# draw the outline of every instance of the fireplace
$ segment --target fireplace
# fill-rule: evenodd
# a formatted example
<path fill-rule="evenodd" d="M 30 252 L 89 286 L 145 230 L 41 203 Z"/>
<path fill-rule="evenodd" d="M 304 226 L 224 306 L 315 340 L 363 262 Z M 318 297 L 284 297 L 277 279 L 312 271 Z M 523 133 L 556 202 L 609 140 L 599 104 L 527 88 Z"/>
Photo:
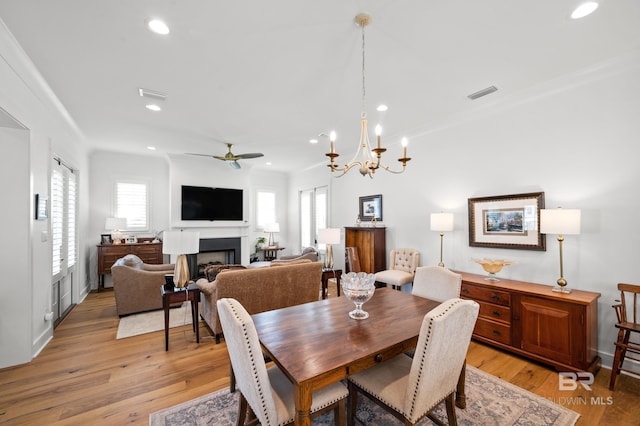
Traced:
<path fill-rule="evenodd" d="M 199 253 L 188 255 L 187 260 L 192 281 L 204 277 L 204 268 L 209 265 L 224 264 L 237 264 L 241 262 L 241 238 L 206 238 L 200 240 L 199 249 Z"/>

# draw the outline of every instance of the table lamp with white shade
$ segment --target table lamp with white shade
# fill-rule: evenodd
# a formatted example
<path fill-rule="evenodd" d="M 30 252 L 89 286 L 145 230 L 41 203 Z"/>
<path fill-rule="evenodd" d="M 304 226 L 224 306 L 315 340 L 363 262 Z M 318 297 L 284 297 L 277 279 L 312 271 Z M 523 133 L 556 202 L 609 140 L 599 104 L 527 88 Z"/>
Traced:
<path fill-rule="evenodd" d="M 332 244 L 339 244 L 341 241 L 340 233 L 340 229 L 336 228 L 326 228 L 318 230 L 318 243 L 327 245 L 327 252 L 324 265 L 325 269 L 333 269 L 333 257 Z"/>
<path fill-rule="evenodd" d="M 557 281 L 558 286 L 551 289 L 556 292 L 567 293 L 571 293 L 571 290 L 566 288 L 567 282 L 563 275 L 563 247 L 564 235 L 580 234 L 581 216 L 581 211 L 578 209 L 563 209 L 559 207 L 556 209 L 544 209 L 540 210 L 540 232 L 544 234 L 558 234 L 557 239 L 559 243 L 560 267 L 560 277 Z"/>
<path fill-rule="evenodd" d="M 452 231 L 454 226 L 454 215 L 451 213 L 431 213 L 430 220 L 430 228 L 432 231 L 436 231 L 440 232 L 440 261 L 438 266 L 445 267 L 442 259 L 443 251 L 443 239 L 445 231 Z"/>
<path fill-rule="evenodd" d="M 274 240 L 273 234 L 275 233 L 279 233 L 280 231 L 279 223 L 268 223 L 264 225 L 264 231 L 265 233 L 269 233 L 268 248 L 274 248 L 278 245 L 277 244 Z"/>
<path fill-rule="evenodd" d="M 112 244 L 120 244 L 123 237 L 121 231 L 121 230 L 126 228 L 127 222 L 127 218 L 122 218 L 110 217 L 106 219 L 105 229 L 111 231 Z"/>
<path fill-rule="evenodd" d="M 199 243 L 200 239 L 199 232 L 169 231 L 163 232 L 163 254 L 178 255 L 175 262 L 174 279 L 174 284 L 179 288 L 185 287 L 190 278 L 190 274 L 186 257 L 186 254 L 194 254 L 199 252 Z"/>

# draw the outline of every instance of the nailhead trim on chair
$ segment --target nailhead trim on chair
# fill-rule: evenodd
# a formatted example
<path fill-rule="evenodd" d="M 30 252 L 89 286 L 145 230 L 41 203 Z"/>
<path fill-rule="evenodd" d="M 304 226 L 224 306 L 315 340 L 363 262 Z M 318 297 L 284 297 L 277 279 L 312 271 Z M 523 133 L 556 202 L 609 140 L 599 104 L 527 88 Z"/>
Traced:
<path fill-rule="evenodd" d="M 418 385 L 414 391 L 411 403 L 411 407 L 407 416 L 409 418 L 413 417 L 414 412 L 416 408 L 416 400 L 417 396 L 415 392 L 416 392 L 419 387 L 421 380 L 422 380 L 423 372 L 426 368 L 425 361 L 425 351 L 423 351 L 422 356 L 420 360 L 420 367 L 417 380 Z M 449 311 L 456 305 L 463 302 L 463 300 L 459 299 L 450 304 L 447 308 L 437 316 L 430 319 L 428 328 L 428 332 L 426 338 L 425 346 L 428 346 L 429 342 L 431 338 L 432 328 L 434 320 L 444 315 Z M 431 406 L 426 408 L 421 414 L 420 418 L 424 417 L 428 413 L 436 406 L 442 402 L 450 393 L 450 392 L 440 396 L 435 400 L 438 402 Z"/>
<path fill-rule="evenodd" d="M 266 403 L 264 397 L 264 391 L 261 385 L 261 383 L 258 377 L 256 366 L 255 356 L 253 352 L 249 343 L 248 333 L 246 327 L 246 323 L 242 323 L 243 335 L 249 349 L 249 354 L 251 361 L 251 368 L 254 379 L 258 386 L 258 391 L 260 398 L 262 408 L 262 412 L 266 414 L 265 415 L 269 424 L 276 423 L 269 417 L 269 413 L 266 407 Z M 232 304 L 230 304 L 233 313 L 238 321 L 242 321 L 238 313 L 238 312 Z M 262 354 L 259 355 L 262 357 Z"/>

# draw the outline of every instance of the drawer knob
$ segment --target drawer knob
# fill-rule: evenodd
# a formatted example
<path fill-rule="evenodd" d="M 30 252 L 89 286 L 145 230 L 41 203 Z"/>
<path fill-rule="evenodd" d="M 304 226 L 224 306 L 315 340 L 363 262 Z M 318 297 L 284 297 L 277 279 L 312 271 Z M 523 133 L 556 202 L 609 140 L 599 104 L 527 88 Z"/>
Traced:
<path fill-rule="evenodd" d="M 492 333 L 497 336 L 500 336 L 501 334 L 501 332 L 497 330 L 493 329 L 495 330 L 492 330 Z"/>
<path fill-rule="evenodd" d="M 499 311 L 495 310 L 492 313 L 494 316 L 499 317 L 501 316 L 501 313 Z"/>
<path fill-rule="evenodd" d="M 375 362 L 379 363 L 380 362 L 381 362 L 383 358 L 381 354 L 377 354 L 374 358 Z"/>
<path fill-rule="evenodd" d="M 492 294 L 491 299 L 495 301 L 499 301 L 501 299 L 499 295 L 495 294 Z"/>
<path fill-rule="evenodd" d="M 469 294 L 469 289 L 465 288 L 463 288 L 462 291 L 462 293 Z"/>

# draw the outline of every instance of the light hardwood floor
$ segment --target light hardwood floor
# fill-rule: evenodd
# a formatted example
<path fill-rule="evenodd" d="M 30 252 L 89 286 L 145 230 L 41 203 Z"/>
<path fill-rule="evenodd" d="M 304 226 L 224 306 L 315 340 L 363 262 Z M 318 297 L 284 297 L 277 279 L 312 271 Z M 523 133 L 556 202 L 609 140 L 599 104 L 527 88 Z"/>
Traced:
<path fill-rule="evenodd" d="M 67 316 L 55 331 L 55 336 L 38 357 L 28 364 L 0 370 L 0 423 L 10 425 L 97 425 L 147 424 L 150 413 L 229 386 L 229 360 L 224 342 L 216 345 L 207 328 L 201 324 L 201 343 L 197 345 L 190 325 L 170 330 L 169 352 L 165 352 L 163 331 L 117 340 L 118 319 L 112 290 L 91 294 Z M 612 424 L 621 425 L 640 425 L 640 380 L 621 375 L 614 393 L 608 390 L 609 370 L 603 369 L 598 373 L 592 391 L 558 392 L 558 375 L 552 369 L 472 341 L 467 359 L 470 364 L 539 395 L 557 402 L 582 414 L 578 425 Z"/>

